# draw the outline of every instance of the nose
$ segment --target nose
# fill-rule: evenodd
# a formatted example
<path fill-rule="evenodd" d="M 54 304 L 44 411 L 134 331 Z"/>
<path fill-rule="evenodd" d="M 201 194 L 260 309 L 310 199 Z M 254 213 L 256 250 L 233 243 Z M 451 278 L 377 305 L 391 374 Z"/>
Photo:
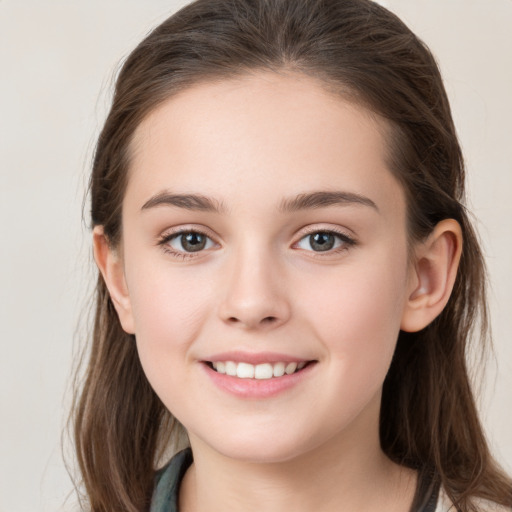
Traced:
<path fill-rule="evenodd" d="M 247 330 L 266 329 L 275 328 L 287 322 L 290 316 L 290 305 L 286 291 L 284 276 L 274 258 L 262 251 L 241 251 L 230 260 L 222 299 L 219 308 L 219 315 L 222 321 Z"/>

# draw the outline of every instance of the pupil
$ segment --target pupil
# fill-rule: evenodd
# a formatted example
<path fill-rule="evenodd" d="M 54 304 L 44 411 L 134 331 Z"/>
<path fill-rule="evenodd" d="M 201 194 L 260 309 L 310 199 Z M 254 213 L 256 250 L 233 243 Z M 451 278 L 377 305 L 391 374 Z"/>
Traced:
<path fill-rule="evenodd" d="M 202 250 L 206 244 L 206 237 L 198 233 L 189 233 L 181 236 L 181 242 L 184 249 L 188 252 L 194 252 Z"/>
<path fill-rule="evenodd" d="M 335 238 L 331 233 L 319 232 L 321 233 L 316 233 L 310 236 L 310 244 L 313 250 L 318 251 L 325 251 L 329 250 L 333 248 L 335 243 Z"/>

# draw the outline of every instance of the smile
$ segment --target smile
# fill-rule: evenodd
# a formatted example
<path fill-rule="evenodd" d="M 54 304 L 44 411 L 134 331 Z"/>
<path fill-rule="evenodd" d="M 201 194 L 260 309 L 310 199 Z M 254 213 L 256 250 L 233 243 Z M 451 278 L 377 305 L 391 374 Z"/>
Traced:
<path fill-rule="evenodd" d="M 208 365 L 218 373 L 242 379 L 255 379 L 262 380 L 282 377 L 285 375 L 290 375 L 299 372 L 309 363 L 305 361 L 297 362 L 288 362 L 264 363 L 255 365 L 245 362 L 223 361 L 209 362 Z"/>
<path fill-rule="evenodd" d="M 316 373 L 315 369 L 318 365 L 318 360 L 295 359 L 284 354 L 266 353 L 253 354 L 236 352 L 215 355 L 202 361 L 202 368 L 206 371 L 206 375 L 214 385 L 223 391 L 242 399 L 268 399 L 274 397 L 306 382 Z"/>

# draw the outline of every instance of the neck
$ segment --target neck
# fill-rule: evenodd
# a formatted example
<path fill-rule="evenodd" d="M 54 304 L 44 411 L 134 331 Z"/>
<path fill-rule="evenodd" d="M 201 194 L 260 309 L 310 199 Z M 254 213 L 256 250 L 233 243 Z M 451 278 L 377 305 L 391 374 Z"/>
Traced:
<path fill-rule="evenodd" d="M 380 448 L 378 428 L 358 430 L 350 435 L 346 432 L 336 436 L 320 446 L 285 461 L 268 463 L 264 462 L 249 462 L 224 456 L 193 436 L 190 436 L 194 457 L 194 463 L 185 475 L 180 492 L 180 512 L 220 512 L 225 510 L 250 512 L 254 511 L 275 512 L 284 510 L 329 512 L 334 511 L 380 511 L 406 512 L 410 509 L 416 486 L 416 476 L 414 472 L 395 464 L 387 458 Z"/>

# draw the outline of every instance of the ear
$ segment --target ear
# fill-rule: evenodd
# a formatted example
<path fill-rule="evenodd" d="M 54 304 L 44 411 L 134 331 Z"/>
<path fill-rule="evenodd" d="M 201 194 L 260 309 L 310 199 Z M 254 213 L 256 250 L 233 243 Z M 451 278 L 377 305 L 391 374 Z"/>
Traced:
<path fill-rule="evenodd" d="M 93 231 L 93 250 L 96 263 L 102 275 L 124 331 L 134 335 L 135 331 L 130 298 L 126 282 L 122 258 L 119 251 L 116 248 L 112 247 L 104 233 L 103 226 L 96 226 Z"/>
<path fill-rule="evenodd" d="M 446 219 L 437 224 L 430 236 L 416 247 L 414 261 L 411 266 L 409 297 L 404 309 L 401 325 L 401 330 L 409 332 L 416 332 L 422 329 L 432 322 L 442 311 L 449 300 L 455 281 L 462 250 L 462 233 L 459 223 L 452 219 Z"/>

